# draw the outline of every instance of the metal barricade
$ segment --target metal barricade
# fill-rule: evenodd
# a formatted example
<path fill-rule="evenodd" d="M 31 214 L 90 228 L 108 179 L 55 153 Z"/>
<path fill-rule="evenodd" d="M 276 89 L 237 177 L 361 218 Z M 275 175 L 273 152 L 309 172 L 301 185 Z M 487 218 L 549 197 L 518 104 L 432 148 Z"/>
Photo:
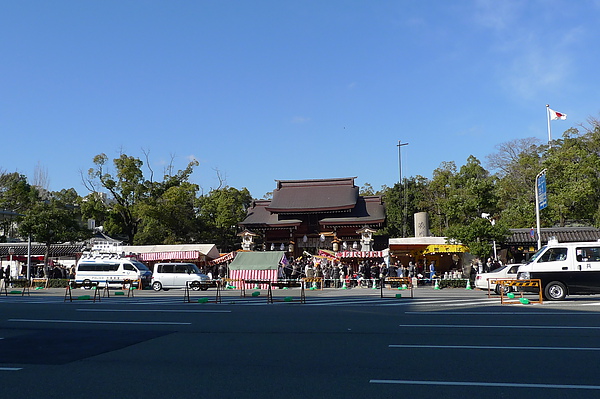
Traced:
<path fill-rule="evenodd" d="M 538 303 L 543 304 L 543 296 L 541 280 L 539 279 L 490 279 L 488 282 L 488 296 L 490 296 L 491 284 L 500 284 L 503 288 L 499 290 L 500 294 L 501 304 L 515 304 Z M 520 299 L 511 301 L 503 299 L 508 295 L 506 287 L 533 288 L 537 288 L 538 292 L 538 300 L 530 300 L 524 297 L 523 291 L 520 291 Z"/>
<path fill-rule="evenodd" d="M 190 290 L 195 291 L 201 290 L 203 288 L 216 287 L 216 292 L 214 301 L 207 298 L 200 298 L 196 301 L 199 303 L 222 303 L 221 288 L 221 280 L 200 281 L 196 280 L 194 281 L 187 281 L 184 292 L 184 302 L 188 303 L 192 303 L 190 296 Z"/>
<path fill-rule="evenodd" d="M 392 287 L 392 283 L 397 283 L 400 289 L 406 289 L 410 290 L 410 297 L 414 299 L 414 289 L 412 281 L 412 278 L 408 277 L 386 277 L 380 285 L 380 292 L 381 298 L 385 298 L 384 294 L 385 284 L 388 283 L 390 284 L 390 290 Z M 398 294 L 394 297 L 398 298 L 402 294 Z"/>

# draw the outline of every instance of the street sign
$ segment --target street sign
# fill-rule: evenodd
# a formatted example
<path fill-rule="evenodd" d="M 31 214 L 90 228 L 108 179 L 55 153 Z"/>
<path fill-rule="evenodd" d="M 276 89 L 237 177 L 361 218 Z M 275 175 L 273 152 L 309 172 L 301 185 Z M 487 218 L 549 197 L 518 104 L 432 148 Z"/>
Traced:
<path fill-rule="evenodd" d="M 537 180 L 538 202 L 538 209 L 541 210 L 547 207 L 547 203 L 546 182 L 546 174 L 544 173 L 539 176 Z"/>

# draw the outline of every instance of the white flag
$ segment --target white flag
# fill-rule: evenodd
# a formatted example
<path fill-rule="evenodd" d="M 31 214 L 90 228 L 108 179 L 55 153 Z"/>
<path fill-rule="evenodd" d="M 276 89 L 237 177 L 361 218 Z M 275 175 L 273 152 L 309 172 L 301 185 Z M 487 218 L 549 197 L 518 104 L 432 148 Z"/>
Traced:
<path fill-rule="evenodd" d="M 567 115 L 566 114 L 555 111 L 549 108 L 548 109 L 550 113 L 550 119 L 553 120 L 565 120 L 567 119 Z"/>

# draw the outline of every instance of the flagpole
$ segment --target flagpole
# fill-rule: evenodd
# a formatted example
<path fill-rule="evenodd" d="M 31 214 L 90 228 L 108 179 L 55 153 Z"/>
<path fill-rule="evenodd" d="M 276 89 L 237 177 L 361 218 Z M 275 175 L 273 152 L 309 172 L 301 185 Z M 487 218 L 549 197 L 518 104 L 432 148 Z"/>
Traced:
<path fill-rule="evenodd" d="M 548 138 L 548 144 L 550 148 L 552 146 L 551 141 L 552 141 L 551 134 L 551 126 L 550 117 L 549 104 L 546 104 L 547 112 L 547 120 Z"/>

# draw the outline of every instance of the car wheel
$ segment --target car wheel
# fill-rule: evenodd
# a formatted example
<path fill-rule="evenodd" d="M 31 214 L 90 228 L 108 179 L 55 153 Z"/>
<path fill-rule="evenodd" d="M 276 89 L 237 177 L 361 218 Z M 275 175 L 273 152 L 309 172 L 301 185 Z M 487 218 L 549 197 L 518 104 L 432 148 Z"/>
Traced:
<path fill-rule="evenodd" d="M 82 283 L 82 287 L 86 290 L 90 290 L 92 288 L 92 284 L 91 280 L 87 279 L 84 279 Z"/>
<path fill-rule="evenodd" d="M 544 289 L 544 295 L 546 299 L 554 301 L 559 301 L 564 299 L 567 295 L 567 291 L 566 287 L 562 282 L 554 281 L 547 284 Z"/>
<path fill-rule="evenodd" d="M 152 289 L 155 291 L 160 291 L 162 288 L 162 284 L 159 282 L 157 281 L 152 284 Z"/>
<path fill-rule="evenodd" d="M 504 291 L 504 294 L 508 294 L 506 293 L 510 292 L 510 287 L 504 287 L 500 284 L 496 284 L 496 286 L 494 290 L 497 295 L 501 295 L 502 291 Z"/>
<path fill-rule="evenodd" d="M 201 288 L 201 286 L 199 285 L 191 285 L 191 289 L 194 291 L 199 291 Z"/>

